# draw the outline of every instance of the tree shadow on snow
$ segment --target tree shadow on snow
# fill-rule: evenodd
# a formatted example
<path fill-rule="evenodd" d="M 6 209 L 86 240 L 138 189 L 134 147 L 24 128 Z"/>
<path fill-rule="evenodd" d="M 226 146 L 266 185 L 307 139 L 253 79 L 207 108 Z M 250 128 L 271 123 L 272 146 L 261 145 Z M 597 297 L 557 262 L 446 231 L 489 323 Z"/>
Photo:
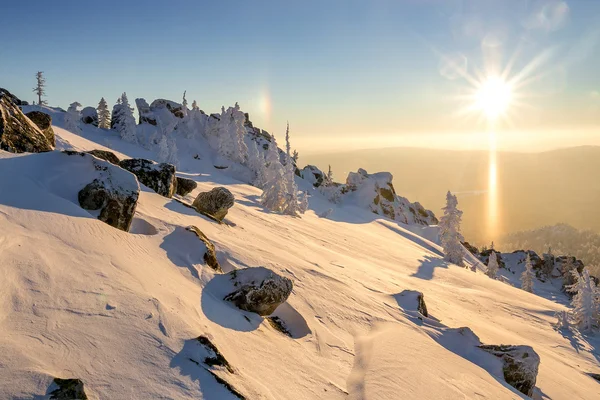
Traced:
<path fill-rule="evenodd" d="M 417 272 L 413 273 L 411 276 L 426 280 L 431 280 L 433 277 L 435 268 L 448 268 L 449 263 L 442 259 L 429 256 L 425 256 L 423 260 L 420 260 L 421 264 L 418 268 Z"/>
<path fill-rule="evenodd" d="M 433 253 L 443 257 L 443 253 L 439 249 L 432 245 L 429 241 L 418 235 L 414 233 L 402 230 L 398 228 L 380 222 L 380 225 L 385 227 L 405 238 L 428 250 Z"/>

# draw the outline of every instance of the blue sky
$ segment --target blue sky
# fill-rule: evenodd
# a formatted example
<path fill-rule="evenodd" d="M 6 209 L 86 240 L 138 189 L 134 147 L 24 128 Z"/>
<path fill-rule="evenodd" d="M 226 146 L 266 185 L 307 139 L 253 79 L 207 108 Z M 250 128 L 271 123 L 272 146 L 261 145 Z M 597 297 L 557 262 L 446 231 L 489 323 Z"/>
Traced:
<path fill-rule="evenodd" d="M 543 59 L 533 70 L 522 91 L 524 107 L 514 105 L 506 130 L 593 129 L 600 124 L 600 75 L 596 72 L 600 63 L 600 1 L 488 1 L 484 0 L 304 1 L 122 1 L 97 2 L 79 1 L 14 1 L 3 4 L 0 18 L 3 34 L 0 56 L 0 85 L 29 101 L 33 100 L 34 73 L 38 70 L 45 71 L 49 104 L 65 107 L 73 101 L 95 106 L 102 95 L 111 103 L 125 90 L 132 102 L 136 97 L 180 99 L 184 89 L 208 113 L 238 101 L 258 125 L 281 135 L 287 119 L 302 148 L 309 148 L 312 140 L 332 141 L 373 139 L 392 146 L 411 137 L 483 129 L 477 116 L 456 116 L 463 104 L 457 97 L 469 89 L 466 79 L 443 72 L 444 60 L 467 60 L 467 73 L 473 75 L 491 61 L 502 69 L 516 51 L 513 76 L 538 56 Z"/>

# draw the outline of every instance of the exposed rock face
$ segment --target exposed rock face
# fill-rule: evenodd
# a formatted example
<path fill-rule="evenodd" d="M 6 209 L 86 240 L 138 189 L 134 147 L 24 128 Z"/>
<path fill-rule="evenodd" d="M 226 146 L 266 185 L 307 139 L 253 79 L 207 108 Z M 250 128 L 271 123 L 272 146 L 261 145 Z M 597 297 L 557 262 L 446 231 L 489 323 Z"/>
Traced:
<path fill-rule="evenodd" d="M 223 272 L 219 263 L 217 259 L 214 245 L 202 231 L 195 226 L 188 226 L 187 230 L 195 233 L 198 238 L 204 243 L 207 249 L 204 255 L 204 260 L 206 264 L 214 270 L 218 272 Z"/>
<path fill-rule="evenodd" d="M 85 152 L 88 153 L 96 157 L 109 162 L 115 165 L 119 165 L 120 160 L 119 159 L 114 153 L 109 151 L 96 149 L 94 150 L 89 151 Z"/>
<path fill-rule="evenodd" d="M 78 199 L 80 206 L 84 209 L 94 211 L 99 211 L 98 219 L 116 228 L 124 231 L 128 231 L 131 225 L 135 212 L 139 195 L 139 186 L 134 176 L 111 164 L 105 161 L 94 159 L 89 155 L 85 153 L 73 152 L 64 152 L 71 156 L 91 157 L 94 170 L 98 171 L 98 177 L 84 187 L 78 194 Z"/>
<path fill-rule="evenodd" d="M 10 101 L 8 97 L 2 95 L 0 98 L 0 149 L 10 152 L 17 153 L 21 153 L 25 152 L 36 153 L 51 151 L 53 147 L 42 131 L 28 118 L 27 118 L 17 106 Z"/>
<path fill-rule="evenodd" d="M 345 186 L 341 191 L 345 198 L 359 206 L 369 208 L 372 212 L 406 224 L 436 225 L 438 221 L 433 212 L 426 210 L 419 202 L 411 203 L 405 198 L 397 195 L 392 184 L 392 174 L 387 172 L 381 172 L 369 175 L 365 169 L 359 169 L 358 172 L 349 174 Z"/>
<path fill-rule="evenodd" d="M 97 110 L 93 107 L 86 107 L 82 109 L 81 114 L 81 121 L 85 124 L 90 124 L 96 127 L 98 126 L 98 117 Z"/>
<path fill-rule="evenodd" d="M 324 172 L 317 167 L 313 165 L 307 165 L 299 173 L 302 178 L 308 181 L 315 187 L 320 187 L 323 183 L 326 177 Z"/>
<path fill-rule="evenodd" d="M 138 109 L 139 115 L 139 124 L 147 123 L 156 127 L 157 123 L 155 116 L 153 115 L 149 105 L 145 99 L 141 98 L 137 98 L 135 101 Z"/>
<path fill-rule="evenodd" d="M 201 213 L 210 215 L 219 221 L 222 221 L 228 213 L 228 209 L 232 207 L 234 204 L 235 199 L 232 193 L 227 189 L 223 187 L 217 187 L 208 192 L 200 192 L 192 204 L 194 208 Z"/>
<path fill-rule="evenodd" d="M 183 107 L 181 104 L 169 100 L 163 99 L 156 99 L 151 103 L 150 108 L 151 111 L 156 111 L 154 110 L 165 108 L 171 112 L 175 117 L 180 118 L 184 118 Z"/>
<path fill-rule="evenodd" d="M 485 250 L 480 253 L 480 258 L 485 265 L 488 265 L 489 261 L 489 258 L 493 250 L 495 253 L 499 268 L 506 268 L 506 264 L 504 260 L 502 258 L 502 253 L 498 252 L 497 251 L 492 249 L 487 249 L 489 250 Z"/>
<path fill-rule="evenodd" d="M 176 193 L 179 195 L 184 196 L 192 192 L 197 187 L 197 183 L 193 180 L 185 178 L 177 177 L 176 180 Z"/>
<path fill-rule="evenodd" d="M 273 313 L 278 306 L 286 301 L 293 289 L 293 284 L 291 280 L 285 277 L 281 276 L 266 268 L 262 267 L 257 267 L 231 271 L 229 275 L 233 285 L 238 289 L 225 297 L 224 300 L 233 302 L 238 308 L 243 310 L 256 313 L 262 316 L 267 316 Z"/>
<path fill-rule="evenodd" d="M 532 397 L 536 382 L 540 359 L 539 355 L 529 346 L 493 345 L 480 345 L 478 347 L 502 359 L 504 363 L 503 370 L 504 377 L 506 382 L 527 396 Z"/>
<path fill-rule="evenodd" d="M 428 317 L 429 316 L 425 302 L 423 293 L 419 291 L 411 290 L 405 290 L 395 296 L 399 304 L 405 311 L 412 312 L 415 310 L 423 316 Z"/>
<path fill-rule="evenodd" d="M 65 400 L 87 400 L 88 398 L 84 390 L 84 384 L 81 380 L 77 379 L 67 379 L 55 378 L 53 381 L 58 388 L 54 390 L 50 393 L 50 399 Z"/>
<path fill-rule="evenodd" d="M 52 126 L 52 117 L 45 113 L 38 111 L 32 111 L 24 115 L 26 115 L 41 131 L 48 140 L 52 146 L 55 146 L 55 135 Z"/>
<path fill-rule="evenodd" d="M 23 101 L 18 98 L 7 90 L 3 88 L 0 88 L 0 97 L 4 96 L 7 97 L 9 101 L 13 103 L 14 105 L 21 106 L 28 105 L 28 101 Z"/>
<path fill-rule="evenodd" d="M 119 162 L 120 167 L 129 171 L 136 175 L 139 181 L 159 194 L 165 197 L 171 198 L 175 192 L 176 178 L 176 171 L 173 165 L 165 163 L 157 163 L 153 161 L 145 159 L 127 159 Z"/>

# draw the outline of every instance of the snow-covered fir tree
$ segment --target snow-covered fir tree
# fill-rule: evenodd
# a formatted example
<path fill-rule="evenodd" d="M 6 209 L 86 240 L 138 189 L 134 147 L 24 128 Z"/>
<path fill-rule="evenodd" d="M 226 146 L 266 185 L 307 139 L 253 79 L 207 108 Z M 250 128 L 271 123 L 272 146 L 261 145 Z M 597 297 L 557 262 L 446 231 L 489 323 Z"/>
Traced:
<path fill-rule="evenodd" d="M 160 140 L 158 144 L 158 161 L 164 163 L 168 163 L 178 167 L 179 162 L 177 154 L 177 148 L 175 140 L 172 138 L 168 139 L 166 135 L 163 135 Z"/>
<path fill-rule="evenodd" d="M 259 188 L 263 187 L 266 181 L 266 171 L 265 160 L 263 154 L 258 150 L 258 146 L 255 140 L 251 140 L 251 144 L 248 148 L 248 160 L 247 165 L 250 170 L 254 173 L 254 178 L 252 182 L 253 185 Z"/>
<path fill-rule="evenodd" d="M 531 260 L 529 252 L 526 257 L 525 264 L 525 269 L 521 275 L 520 280 L 521 278 L 521 286 L 522 290 L 533 293 L 533 289 L 535 274 L 532 265 Z"/>
<path fill-rule="evenodd" d="M 463 212 L 457 208 L 458 200 L 449 190 L 446 197 L 447 204 L 443 209 L 444 213 L 439 222 L 441 243 L 444 251 L 445 260 L 460 266 L 464 266 L 463 255 L 464 257 L 464 251 L 461 243 L 464 239 L 460 231 L 460 225 Z"/>
<path fill-rule="evenodd" d="M 583 331 L 590 331 L 595 327 L 600 325 L 600 293 L 594 282 L 590 276 L 587 267 L 580 276 L 576 271 L 571 272 L 576 276 L 577 280 L 575 284 L 568 287 L 569 291 L 575 294 L 572 300 L 573 311 L 572 312 L 574 323 Z"/>
<path fill-rule="evenodd" d="M 261 198 L 261 204 L 269 210 L 279 212 L 283 211 L 286 205 L 287 191 L 284 168 L 281 163 L 276 141 L 272 134 L 266 157 L 266 180 Z"/>
<path fill-rule="evenodd" d="M 289 131 L 289 122 L 286 128 L 286 154 L 285 175 L 285 182 L 287 190 L 287 199 L 285 207 L 283 211 L 286 214 L 294 216 L 298 215 L 299 211 L 298 196 L 298 189 L 295 180 L 295 167 L 292 158 Z"/>
<path fill-rule="evenodd" d="M 133 108 L 130 107 L 126 93 L 123 93 L 113 108 L 113 112 L 111 122 L 111 128 L 112 128 L 118 131 L 122 139 L 133 144 L 137 142 L 136 126 L 135 119 L 133 115 Z"/>
<path fill-rule="evenodd" d="M 309 204 L 308 196 L 308 192 L 304 191 L 302 194 L 300 201 L 299 207 L 299 211 L 302 215 L 303 214 L 308 210 Z"/>
<path fill-rule="evenodd" d="M 498 263 L 497 259 L 497 255 L 493 249 L 489 257 L 486 273 L 487 276 L 493 279 L 496 279 L 499 266 Z"/>
<path fill-rule="evenodd" d="M 98 118 L 98 127 L 102 129 L 110 129 L 110 113 L 106 100 L 102 97 L 99 103 L 97 108 Z"/>
<path fill-rule="evenodd" d="M 332 170 L 331 165 L 328 165 L 328 171 L 327 173 L 325 182 L 327 186 L 332 184 L 333 182 L 333 174 Z"/>
<path fill-rule="evenodd" d="M 563 329 L 568 329 L 570 325 L 569 320 L 569 314 L 567 311 L 563 310 L 562 311 L 558 311 L 556 314 L 557 321 L 556 328 L 560 330 Z"/>
<path fill-rule="evenodd" d="M 192 110 L 199 110 L 199 106 L 197 105 L 197 101 L 195 100 L 193 100 L 192 106 Z"/>
<path fill-rule="evenodd" d="M 80 110 L 78 109 L 82 105 L 78 102 L 74 102 L 70 104 L 64 117 L 65 129 L 74 133 L 80 133 L 81 129 L 79 124 L 81 117 Z"/>
<path fill-rule="evenodd" d="M 248 155 L 248 150 L 244 140 L 246 133 L 244 125 L 245 117 L 237 102 L 234 107 L 230 107 L 226 110 L 222 107 L 220 119 L 216 127 L 216 135 L 218 139 L 218 150 L 221 155 L 235 162 L 246 163 Z"/>
<path fill-rule="evenodd" d="M 299 154 L 297 150 L 294 150 L 292 156 L 292 158 L 295 164 L 297 164 L 299 156 Z"/>
<path fill-rule="evenodd" d="M 46 80 L 44 76 L 43 75 L 43 71 L 38 71 L 36 74 L 36 86 L 33 90 L 33 91 L 38 97 L 38 105 L 47 105 L 46 99 L 45 101 L 41 98 L 46 95 L 45 89 L 46 85 Z"/>

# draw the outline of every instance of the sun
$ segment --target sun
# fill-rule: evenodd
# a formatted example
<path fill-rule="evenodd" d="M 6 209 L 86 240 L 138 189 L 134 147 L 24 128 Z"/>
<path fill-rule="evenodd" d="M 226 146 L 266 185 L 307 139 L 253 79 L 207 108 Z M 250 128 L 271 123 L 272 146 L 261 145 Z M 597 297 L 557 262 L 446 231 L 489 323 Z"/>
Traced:
<path fill-rule="evenodd" d="M 474 108 L 483 113 L 489 120 L 494 121 L 500 117 L 505 116 L 508 110 L 512 100 L 512 86 L 499 76 L 489 76 L 484 80 L 482 81 L 475 92 L 474 101 Z"/>

